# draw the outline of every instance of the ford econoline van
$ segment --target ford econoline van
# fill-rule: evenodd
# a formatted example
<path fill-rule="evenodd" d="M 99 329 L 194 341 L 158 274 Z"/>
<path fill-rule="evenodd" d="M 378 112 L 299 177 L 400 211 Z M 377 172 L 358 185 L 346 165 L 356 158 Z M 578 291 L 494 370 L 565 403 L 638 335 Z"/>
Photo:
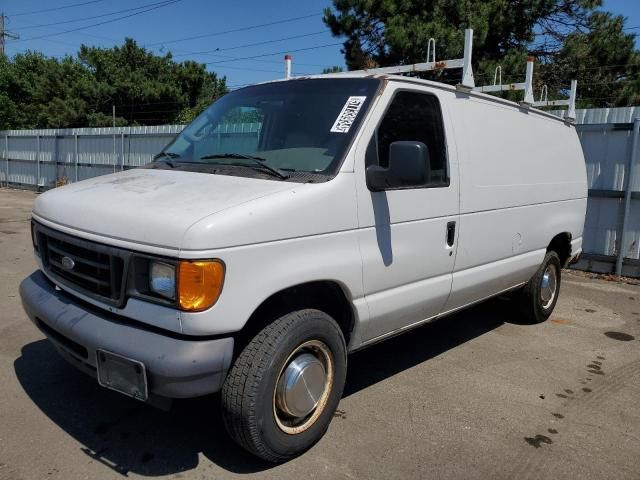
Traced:
<path fill-rule="evenodd" d="M 223 419 L 230 436 L 248 451 L 270 461 L 284 461 L 310 448 L 326 432 L 343 392 L 349 353 L 506 292 L 516 297 L 521 320 L 540 323 L 551 315 L 560 293 L 561 270 L 581 253 L 587 194 L 584 158 L 573 124 L 527 106 L 429 81 L 393 75 L 340 74 L 276 81 L 235 90 L 216 101 L 145 167 L 72 184 L 40 194 L 33 207 L 32 238 L 39 269 L 22 282 L 20 290 L 27 315 L 65 358 L 109 388 L 143 401 L 200 396 L 221 391 Z"/>

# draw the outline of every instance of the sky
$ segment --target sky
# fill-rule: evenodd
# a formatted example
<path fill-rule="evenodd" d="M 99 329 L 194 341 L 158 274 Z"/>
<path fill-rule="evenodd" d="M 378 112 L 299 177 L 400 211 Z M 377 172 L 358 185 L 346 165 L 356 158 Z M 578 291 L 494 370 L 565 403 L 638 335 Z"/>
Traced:
<path fill-rule="evenodd" d="M 189 59 L 208 64 L 209 69 L 227 78 L 227 84 L 232 87 L 284 77 L 283 55 L 288 52 L 293 56 L 293 75 L 320 73 L 323 68 L 336 65 L 344 66 L 344 59 L 341 53 L 341 39 L 333 37 L 322 21 L 322 10 L 331 5 L 331 0 L 247 0 L 231 2 L 216 2 L 209 0 L 0 0 L 0 12 L 8 16 L 7 30 L 20 36 L 18 40 L 7 40 L 6 52 L 9 56 L 30 49 L 55 57 L 75 54 L 81 44 L 105 47 L 121 44 L 125 37 L 132 37 L 140 45 L 158 53 L 172 52 L 177 61 Z M 628 17 L 627 27 L 640 27 L 640 0 L 604 0 L 603 9 Z M 69 31 L 94 24 L 88 29 Z"/>

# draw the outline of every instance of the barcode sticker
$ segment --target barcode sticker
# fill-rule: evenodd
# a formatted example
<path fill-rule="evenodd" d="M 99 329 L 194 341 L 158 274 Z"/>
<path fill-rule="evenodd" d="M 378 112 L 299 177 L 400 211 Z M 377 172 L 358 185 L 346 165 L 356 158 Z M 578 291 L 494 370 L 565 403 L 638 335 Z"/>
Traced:
<path fill-rule="evenodd" d="M 355 120 L 359 112 L 367 97 L 365 96 L 350 96 L 343 107 L 330 130 L 333 133 L 347 133 Z"/>

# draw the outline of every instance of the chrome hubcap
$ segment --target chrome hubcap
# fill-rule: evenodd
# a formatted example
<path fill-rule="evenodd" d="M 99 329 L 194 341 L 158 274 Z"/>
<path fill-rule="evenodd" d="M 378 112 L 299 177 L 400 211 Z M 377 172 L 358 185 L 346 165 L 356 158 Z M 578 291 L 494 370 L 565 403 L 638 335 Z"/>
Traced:
<path fill-rule="evenodd" d="M 275 388 L 273 405 L 276 422 L 280 429 L 286 433 L 293 434 L 299 433 L 310 427 L 317 419 L 323 411 L 329 396 L 333 382 L 334 370 L 332 353 L 322 341 L 312 340 L 302 344 L 295 349 L 288 358 L 281 371 Z"/>
<path fill-rule="evenodd" d="M 548 265 L 545 270 L 542 277 L 540 293 L 543 308 L 547 309 L 552 304 L 554 300 L 556 295 L 557 285 L 557 270 L 555 265 Z"/>

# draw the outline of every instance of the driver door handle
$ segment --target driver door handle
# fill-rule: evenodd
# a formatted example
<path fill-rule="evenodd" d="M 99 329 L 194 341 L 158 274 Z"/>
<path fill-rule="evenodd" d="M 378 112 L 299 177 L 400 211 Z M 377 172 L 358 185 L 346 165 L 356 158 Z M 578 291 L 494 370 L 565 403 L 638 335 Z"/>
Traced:
<path fill-rule="evenodd" d="M 446 243 L 448 247 L 452 247 L 454 245 L 455 237 L 456 222 L 455 221 L 451 221 L 447 223 L 446 230 Z"/>

